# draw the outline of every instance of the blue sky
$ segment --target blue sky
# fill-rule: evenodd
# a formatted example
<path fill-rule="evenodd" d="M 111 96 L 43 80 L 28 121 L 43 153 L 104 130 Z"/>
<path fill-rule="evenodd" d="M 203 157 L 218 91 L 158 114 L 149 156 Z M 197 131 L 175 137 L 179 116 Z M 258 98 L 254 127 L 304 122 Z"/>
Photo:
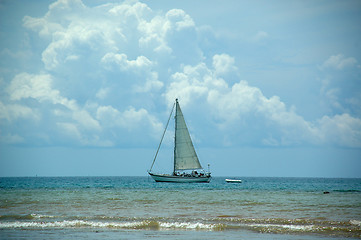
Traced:
<path fill-rule="evenodd" d="M 211 170 L 215 176 L 347 177 L 361 177 L 361 27 L 361 3 L 357 1 L 120 1 L 82 1 L 78 0 L 40 1 L 15 1 L 0 2 L 0 176 L 32 176 L 145 175 L 152 161 L 174 99 L 178 97 L 202 165 L 211 164 Z M 172 163 L 172 128 L 166 137 L 159 162 Z"/>

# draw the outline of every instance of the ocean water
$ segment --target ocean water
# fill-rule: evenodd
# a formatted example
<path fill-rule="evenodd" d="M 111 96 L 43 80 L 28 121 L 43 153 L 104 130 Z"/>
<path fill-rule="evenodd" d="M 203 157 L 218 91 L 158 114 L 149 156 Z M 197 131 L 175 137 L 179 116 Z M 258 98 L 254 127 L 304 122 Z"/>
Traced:
<path fill-rule="evenodd" d="M 241 184 L 225 182 L 225 177 L 214 177 L 210 183 L 181 183 L 157 183 L 148 177 L 32 177 L 28 178 L 0 178 L 0 239 L 177 239 L 346 239 L 361 239 L 361 179 L 288 178 L 256 178 L 244 177 Z"/>

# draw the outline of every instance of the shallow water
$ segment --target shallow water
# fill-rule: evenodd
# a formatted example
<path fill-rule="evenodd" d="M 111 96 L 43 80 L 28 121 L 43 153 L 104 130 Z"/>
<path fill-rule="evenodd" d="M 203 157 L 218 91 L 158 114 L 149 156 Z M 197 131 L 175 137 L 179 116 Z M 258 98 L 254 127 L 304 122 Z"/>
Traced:
<path fill-rule="evenodd" d="M 225 183 L 225 178 L 217 177 L 212 179 L 211 183 L 186 184 L 166 183 L 157 183 L 147 177 L 95 177 L 49 178 L 35 177 L 33 178 L 0 178 L 0 235 L 6 239 L 33 238 L 62 239 L 71 237 L 97 239 L 101 238 L 114 239 L 125 238 L 129 239 L 150 238 L 167 239 L 171 237 L 177 239 L 217 239 L 221 238 L 276 239 L 361 238 L 361 179 L 287 178 L 242 178 L 243 184 Z"/>

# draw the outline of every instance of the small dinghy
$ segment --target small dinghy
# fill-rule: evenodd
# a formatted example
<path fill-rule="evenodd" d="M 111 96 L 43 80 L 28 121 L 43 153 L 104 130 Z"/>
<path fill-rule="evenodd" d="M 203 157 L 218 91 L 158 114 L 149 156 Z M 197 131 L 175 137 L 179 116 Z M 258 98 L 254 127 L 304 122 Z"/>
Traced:
<path fill-rule="evenodd" d="M 228 183 L 242 183 L 242 180 L 238 179 L 226 179 L 224 180 Z"/>

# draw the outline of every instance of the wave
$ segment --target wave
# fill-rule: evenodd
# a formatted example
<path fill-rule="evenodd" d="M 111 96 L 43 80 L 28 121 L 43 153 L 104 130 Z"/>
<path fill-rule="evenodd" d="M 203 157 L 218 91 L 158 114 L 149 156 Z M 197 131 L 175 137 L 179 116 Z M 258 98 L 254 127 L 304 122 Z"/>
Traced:
<path fill-rule="evenodd" d="M 361 220 L 352 220 L 343 222 L 302 219 L 277 219 L 279 218 L 263 219 L 241 218 L 226 215 L 222 215 L 215 218 L 203 219 L 190 219 L 154 218 L 144 219 L 117 217 L 111 217 L 99 216 L 93 219 L 77 218 L 67 220 L 52 216 L 30 214 L 19 218 L 10 215 L 6 217 L 1 216 L 0 221 L 0 229 L 56 229 L 79 228 L 104 229 L 151 230 L 188 230 L 211 231 L 226 231 L 230 230 L 235 231 L 248 230 L 261 233 L 307 234 L 316 233 L 330 236 L 349 237 L 361 238 Z"/>
<path fill-rule="evenodd" d="M 345 190 L 334 190 L 334 192 L 338 192 L 351 193 L 360 193 L 361 191 L 361 190 L 351 189 L 347 189 Z"/>
<path fill-rule="evenodd" d="M 101 222 L 81 220 L 65 220 L 61 221 L 48 222 L 40 221 L 30 221 L 24 222 L 20 221 L 8 222 L 0 222 L 0 229 L 4 229 L 9 228 L 14 229 L 18 228 L 25 229 L 64 228 L 97 228 L 120 229 L 149 229 L 156 230 L 169 229 L 200 230 L 210 230 L 215 229 L 216 225 L 214 224 L 206 224 L 198 222 L 193 223 L 187 222 L 163 222 L 148 220 L 136 222 Z"/>
<path fill-rule="evenodd" d="M 361 221 L 359 220 L 350 220 L 350 223 L 353 225 L 359 226 L 361 229 Z"/>
<path fill-rule="evenodd" d="M 34 213 L 32 214 L 18 215 L 14 214 L 4 215 L 0 215 L 0 221 L 3 220 L 28 220 L 44 218 L 56 218 L 56 216 L 47 215 L 37 214 Z"/>

